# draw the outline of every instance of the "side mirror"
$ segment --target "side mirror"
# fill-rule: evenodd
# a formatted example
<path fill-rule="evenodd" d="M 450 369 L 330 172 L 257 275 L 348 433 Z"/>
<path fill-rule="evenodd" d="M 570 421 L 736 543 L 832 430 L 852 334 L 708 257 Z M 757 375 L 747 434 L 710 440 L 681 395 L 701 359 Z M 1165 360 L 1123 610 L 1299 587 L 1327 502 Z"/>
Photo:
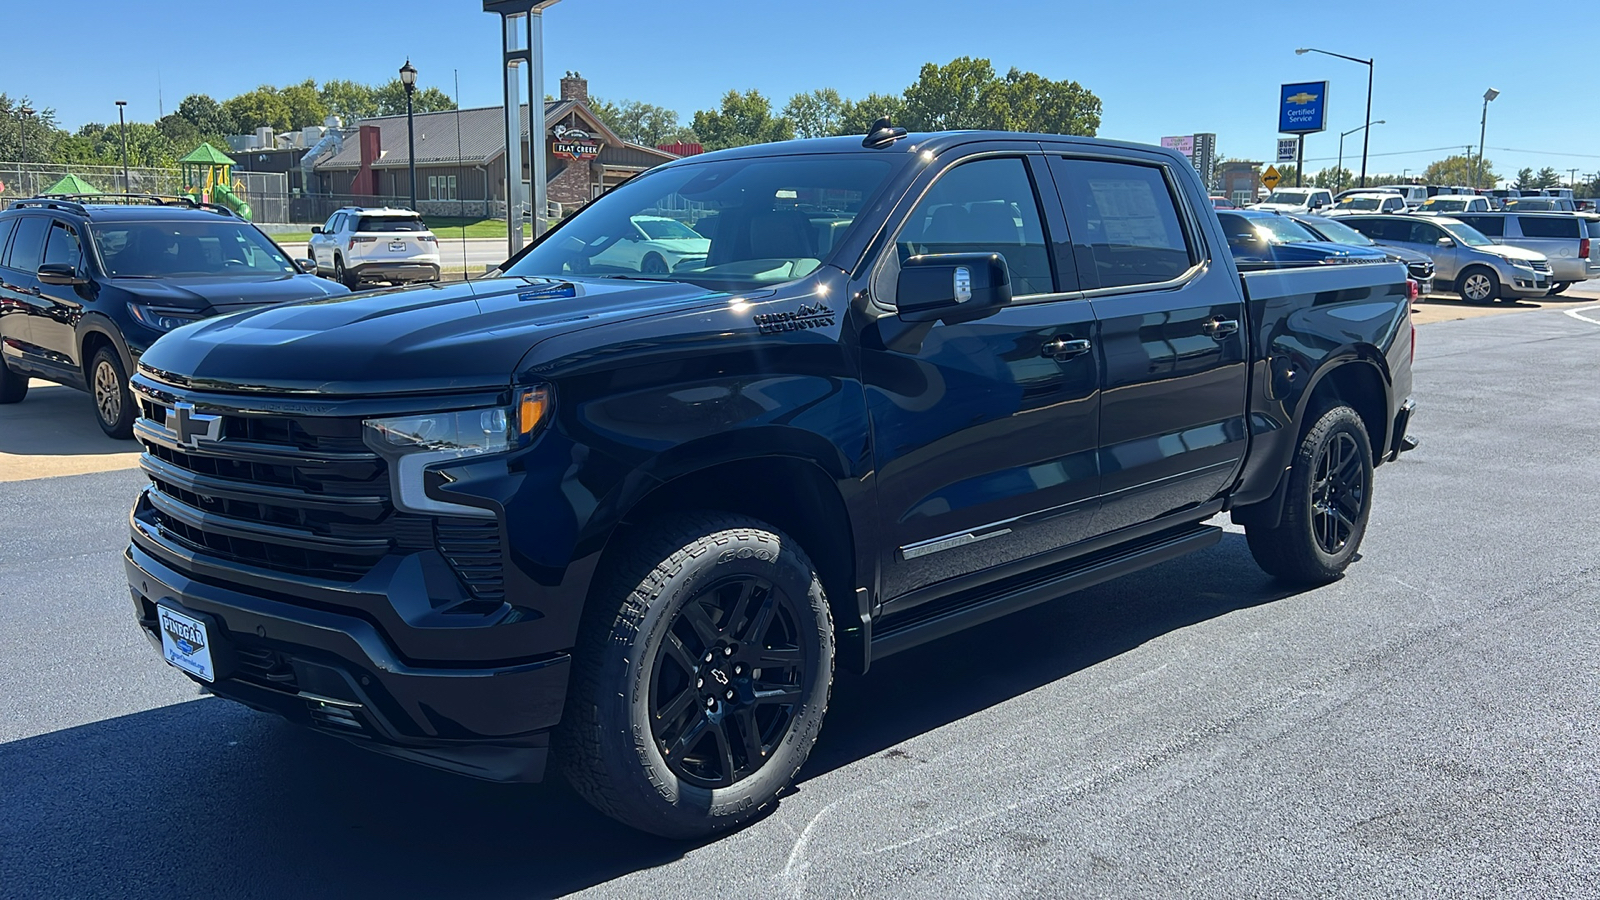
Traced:
<path fill-rule="evenodd" d="M 322 226 L 318 225 L 315 225 L 311 227 L 310 233 L 314 235 L 319 235 L 324 234 L 324 230 Z"/>
<path fill-rule="evenodd" d="M 1447 237 L 1441 237 L 1436 242 L 1439 247 L 1446 248 L 1454 247 L 1456 245 L 1454 239 Z"/>
<path fill-rule="evenodd" d="M 310 274 L 316 274 L 317 270 L 317 265 L 314 260 L 306 258 L 299 258 L 294 260 L 301 273 Z"/>
<path fill-rule="evenodd" d="M 86 284 L 87 280 L 79 276 L 74 266 L 64 263 L 46 263 L 37 270 L 36 276 L 41 283 L 52 285 L 75 285 Z"/>
<path fill-rule="evenodd" d="M 951 324 L 977 320 L 992 314 L 1012 301 L 1012 291 L 1008 265 L 1001 254 L 967 253 L 915 255 L 902 264 L 897 283 L 896 302 L 899 318 L 907 322 L 930 322 L 938 320 Z"/>

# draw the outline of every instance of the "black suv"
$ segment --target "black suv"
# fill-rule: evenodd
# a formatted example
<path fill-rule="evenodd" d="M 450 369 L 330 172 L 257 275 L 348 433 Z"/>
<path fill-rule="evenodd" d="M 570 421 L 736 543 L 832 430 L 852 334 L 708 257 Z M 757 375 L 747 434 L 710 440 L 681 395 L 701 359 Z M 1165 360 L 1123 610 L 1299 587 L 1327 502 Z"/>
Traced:
<path fill-rule="evenodd" d="M 283 302 L 347 294 L 349 290 L 309 275 L 260 230 L 221 207 L 147 195 L 77 195 L 40 197 L 16 202 L 0 214 L 0 405 L 24 400 L 30 375 L 91 392 L 99 426 L 113 438 L 131 438 L 136 411 L 126 382 L 145 349 L 164 333 L 199 319 Z"/>

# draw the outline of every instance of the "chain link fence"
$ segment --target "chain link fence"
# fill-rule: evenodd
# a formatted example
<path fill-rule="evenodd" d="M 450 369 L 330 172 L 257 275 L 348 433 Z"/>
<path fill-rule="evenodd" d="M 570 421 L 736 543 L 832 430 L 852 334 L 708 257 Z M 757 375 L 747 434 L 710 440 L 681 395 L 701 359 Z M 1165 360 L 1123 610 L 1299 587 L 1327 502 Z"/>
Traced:
<path fill-rule="evenodd" d="M 0 210 L 19 200 L 29 198 L 47 190 L 69 174 L 74 175 L 96 191 L 115 194 L 127 193 L 175 196 L 184 193 L 182 171 L 176 168 L 129 167 L 125 180 L 121 166 L 9 162 L 0 161 Z M 292 221 L 292 198 L 287 186 L 287 176 L 281 173 L 259 173 L 234 170 L 233 178 L 237 193 L 252 206 L 253 221 L 264 224 L 288 223 Z"/>

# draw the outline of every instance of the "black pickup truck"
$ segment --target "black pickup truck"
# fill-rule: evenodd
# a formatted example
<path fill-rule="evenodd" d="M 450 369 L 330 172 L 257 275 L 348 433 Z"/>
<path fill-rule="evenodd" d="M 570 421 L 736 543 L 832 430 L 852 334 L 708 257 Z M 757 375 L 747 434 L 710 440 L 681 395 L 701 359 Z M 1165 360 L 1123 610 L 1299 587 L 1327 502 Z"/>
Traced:
<path fill-rule="evenodd" d="M 1404 268 L 1396 264 L 1329 264 L 1240 275 L 1201 182 L 1185 157 L 1154 147 L 1057 136 L 972 132 L 910 135 L 881 121 L 870 135 L 738 148 L 665 164 L 606 194 L 481 281 L 352 295 L 243 313 L 182 327 L 148 349 L 132 379 L 147 485 L 136 502 L 126 563 L 137 620 L 169 661 L 219 695 L 405 759 L 497 781 L 537 781 L 551 760 L 598 808 L 638 828 L 674 837 L 704 834 L 752 819 L 792 780 L 820 732 L 836 665 L 863 672 L 877 658 L 1218 542 L 1212 516 L 1230 511 L 1266 571 L 1304 585 L 1340 578 L 1368 524 L 1375 466 L 1400 454 L 1410 411 L 1412 331 Z"/>

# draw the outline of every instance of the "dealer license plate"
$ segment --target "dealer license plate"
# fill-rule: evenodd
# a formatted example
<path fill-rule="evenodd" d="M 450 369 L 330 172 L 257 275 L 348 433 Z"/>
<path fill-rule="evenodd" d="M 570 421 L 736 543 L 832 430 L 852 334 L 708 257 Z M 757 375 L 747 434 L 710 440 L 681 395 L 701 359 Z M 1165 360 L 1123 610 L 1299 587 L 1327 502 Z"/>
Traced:
<path fill-rule="evenodd" d="M 391 241 L 388 248 L 392 251 L 402 252 L 407 249 L 407 244 L 403 241 Z"/>
<path fill-rule="evenodd" d="M 164 657 L 170 664 L 207 682 L 213 682 L 215 677 L 210 640 L 205 623 L 189 616 L 174 611 L 164 606 L 158 606 L 159 623 Z"/>

